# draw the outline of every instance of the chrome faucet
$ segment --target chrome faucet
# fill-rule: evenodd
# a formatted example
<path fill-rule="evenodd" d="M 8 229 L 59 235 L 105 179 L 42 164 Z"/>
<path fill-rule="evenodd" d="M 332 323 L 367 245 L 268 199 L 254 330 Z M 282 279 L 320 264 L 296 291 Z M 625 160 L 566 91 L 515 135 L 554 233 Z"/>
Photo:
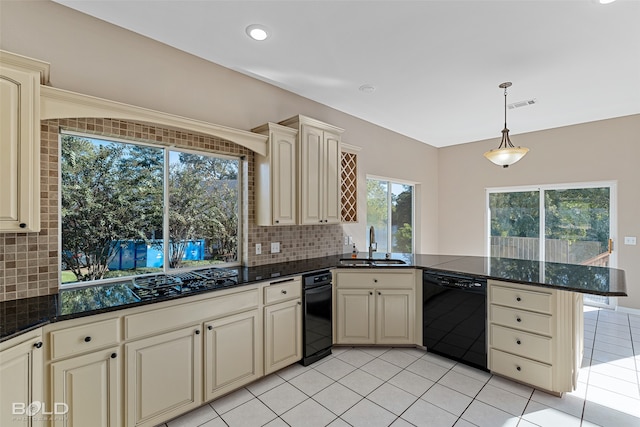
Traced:
<path fill-rule="evenodd" d="M 377 243 L 375 240 L 375 231 L 374 226 L 371 226 L 369 232 L 369 241 L 368 256 L 371 260 L 373 257 L 373 252 L 378 250 L 377 249 Z"/>

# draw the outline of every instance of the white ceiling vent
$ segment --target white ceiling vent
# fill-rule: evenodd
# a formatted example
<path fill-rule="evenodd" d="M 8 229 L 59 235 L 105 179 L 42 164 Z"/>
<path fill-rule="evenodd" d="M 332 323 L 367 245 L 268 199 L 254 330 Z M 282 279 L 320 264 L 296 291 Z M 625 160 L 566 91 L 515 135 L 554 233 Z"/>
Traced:
<path fill-rule="evenodd" d="M 514 103 L 508 104 L 508 109 L 513 109 L 532 105 L 537 103 L 537 99 L 530 99 L 529 100 L 519 101 Z"/>

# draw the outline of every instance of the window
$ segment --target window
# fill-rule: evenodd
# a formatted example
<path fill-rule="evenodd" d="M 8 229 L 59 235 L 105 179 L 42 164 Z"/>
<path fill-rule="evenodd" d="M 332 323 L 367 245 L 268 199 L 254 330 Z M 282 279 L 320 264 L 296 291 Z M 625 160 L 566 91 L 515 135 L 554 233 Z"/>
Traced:
<path fill-rule="evenodd" d="M 596 183 L 572 186 L 550 186 L 535 188 L 507 189 L 491 189 L 487 190 L 489 218 L 489 254 L 493 257 L 502 257 L 594 266 L 615 266 L 609 240 L 614 234 L 612 230 L 614 222 L 612 208 L 615 187 L 613 183 Z M 606 305 L 610 303 L 607 298 L 588 296 L 589 302 Z"/>
<path fill-rule="evenodd" d="M 135 275 L 166 272 L 171 269 L 205 266 L 217 263 L 238 263 L 241 161 L 237 158 L 175 150 L 129 141 L 99 139 L 78 134 L 62 133 L 61 138 L 61 270 L 63 284 L 104 280 Z"/>
<path fill-rule="evenodd" d="M 414 216 L 414 189 L 413 185 L 374 178 L 367 178 L 367 231 L 373 225 L 376 235 L 377 251 L 384 253 L 394 252 L 399 253 L 412 253 L 414 238 L 413 234 L 414 226 L 413 220 Z M 367 232 L 367 245 L 369 244 Z"/>

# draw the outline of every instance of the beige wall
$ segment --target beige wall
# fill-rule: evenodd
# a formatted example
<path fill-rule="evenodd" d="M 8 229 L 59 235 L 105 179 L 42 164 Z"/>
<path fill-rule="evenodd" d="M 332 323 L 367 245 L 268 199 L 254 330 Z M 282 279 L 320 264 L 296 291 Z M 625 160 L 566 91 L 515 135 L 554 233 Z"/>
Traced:
<path fill-rule="evenodd" d="M 637 163 L 640 158 L 640 115 L 625 117 L 512 136 L 514 144 L 528 147 L 531 151 L 517 164 L 505 169 L 496 166 L 483 158 L 484 152 L 499 145 L 499 138 L 439 149 L 439 253 L 485 255 L 485 188 L 500 187 L 524 185 L 574 183 L 601 181 L 617 181 L 617 205 L 618 229 L 616 243 L 618 268 L 625 269 L 629 296 L 618 300 L 619 306 L 640 309 L 640 246 L 622 245 L 624 235 L 640 237 L 640 168 Z"/>

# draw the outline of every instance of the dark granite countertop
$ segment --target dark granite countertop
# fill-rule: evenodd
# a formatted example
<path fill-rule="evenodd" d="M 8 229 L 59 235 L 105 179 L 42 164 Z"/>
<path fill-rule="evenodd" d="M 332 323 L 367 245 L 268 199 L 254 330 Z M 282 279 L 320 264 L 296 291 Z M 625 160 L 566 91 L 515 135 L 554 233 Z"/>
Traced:
<path fill-rule="evenodd" d="M 406 264 L 381 267 L 377 266 L 355 266 L 343 268 L 412 268 L 430 269 L 550 288 L 606 296 L 627 296 L 624 271 L 617 269 L 501 258 L 450 255 L 392 254 L 392 258 L 404 260 Z M 0 342 L 48 323 L 76 318 L 195 295 L 192 293 L 142 302 L 135 298 L 130 290 L 131 282 L 110 284 L 60 290 L 57 294 L 0 302 Z M 238 267 L 238 287 L 261 281 L 339 267 L 341 258 L 349 258 L 351 253 L 254 267 Z M 384 259 L 384 254 L 375 253 L 374 259 Z M 358 257 L 366 257 L 365 253 Z"/>

